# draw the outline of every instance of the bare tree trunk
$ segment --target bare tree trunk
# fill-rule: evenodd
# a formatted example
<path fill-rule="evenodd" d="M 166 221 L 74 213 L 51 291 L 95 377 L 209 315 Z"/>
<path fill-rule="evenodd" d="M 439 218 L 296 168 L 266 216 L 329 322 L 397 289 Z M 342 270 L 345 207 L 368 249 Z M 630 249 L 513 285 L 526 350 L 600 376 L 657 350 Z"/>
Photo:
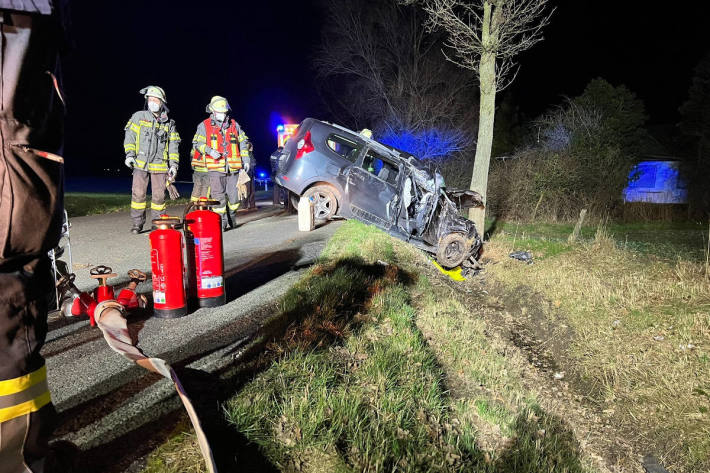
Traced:
<path fill-rule="evenodd" d="M 481 40 L 485 51 L 481 56 L 479 68 L 480 97 L 478 138 L 476 148 L 476 152 L 470 188 L 481 194 L 484 204 L 487 204 L 487 185 L 493 138 L 495 110 L 496 85 L 496 56 L 491 45 L 497 41 L 497 33 L 490 26 L 496 22 L 499 10 L 497 7 L 495 13 L 491 14 L 491 3 L 485 1 Z M 469 212 L 469 217 L 474 223 L 479 233 L 483 238 L 485 229 L 485 209 L 471 208 Z"/>

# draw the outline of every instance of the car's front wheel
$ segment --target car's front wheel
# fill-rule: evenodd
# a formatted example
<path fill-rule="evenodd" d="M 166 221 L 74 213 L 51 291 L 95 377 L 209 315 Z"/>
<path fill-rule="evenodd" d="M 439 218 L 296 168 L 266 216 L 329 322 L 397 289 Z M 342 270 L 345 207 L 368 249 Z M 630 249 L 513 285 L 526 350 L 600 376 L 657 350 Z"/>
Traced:
<path fill-rule="evenodd" d="M 436 255 L 437 261 L 444 267 L 448 269 L 454 268 L 460 265 L 469 255 L 469 249 L 467 246 L 466 237 L 460 233 L 449 233 L 440 239 Z"/>
<path fill-rule="evenodd" d="M 338 201 L 334 191 L 330 187 L 323 185 L 317 185 L 308 189 L 301 198 L 311 199 L 314 209 L 314 219 L 316 223 L 322 223 L 330 219 L 336 215 L 338 205 Z"/>

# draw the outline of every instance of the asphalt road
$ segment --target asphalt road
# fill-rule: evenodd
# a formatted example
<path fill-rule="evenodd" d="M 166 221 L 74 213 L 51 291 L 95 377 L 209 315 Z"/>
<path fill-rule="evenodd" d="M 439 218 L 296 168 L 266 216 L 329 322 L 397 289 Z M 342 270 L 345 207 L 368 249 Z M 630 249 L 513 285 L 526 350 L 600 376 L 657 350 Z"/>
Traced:
<path fill-rule="evenodd" d="M 238 221 L 239 227 L 224 233 L 227 298 L 228 303 L 222 307 L 197 310 L 183 318 L 169 320 L 150 317 L 150 313 L 138 314 L 129 319 L 129 329 L 139 338 L 138 346 L 149 356 L 161 357 L 180 369 L 206 376 L 223 372 L 239 363 L 240 352 L 251 343 L 264 323 L 275 315 L 275 302 L 298 278 L 303 269 L 314 261 L 339 224 L 334 222 L 307 233 L 298 232 L 296 216 L 264 204 L 255 212 L 240 214 Z M 160 430 L 161 420 L 180 410 L 180 403 L 170 383 L 129 362 L 109 348 L 98 329 L 90 327 L 87 318 L 66 318 L 57 314 L 50 319 L 46 345 L 42 352 L 47 361 L 49 383 L 53 401 L 59 414 L 58 438 L 71 441 L 85 452 L 93 466 L 86 471 L 122 471 L 130 459 L 139 456 L 149 443 L 148 439 Z M 150 274 L 148 233 L 133 235 L 129 233 L 130 220 L 126 212 L 71 219 L 70 235 L 74 269 L 80 290 L 93 288 L 97 285 L 89 276 L 89 268 L 99 264 L 110 266 L 121 276 L 109 281 L 119 287 L 128 282 L 126 272 L 134 267 Z M 137 289 L 150 295 L 151 286 L 149 280 Z M 114 461 L 106 463 L 106 451 L 111 451 Z M 170 209 L 173 216 L 182 212 L 177 209 Z"/>

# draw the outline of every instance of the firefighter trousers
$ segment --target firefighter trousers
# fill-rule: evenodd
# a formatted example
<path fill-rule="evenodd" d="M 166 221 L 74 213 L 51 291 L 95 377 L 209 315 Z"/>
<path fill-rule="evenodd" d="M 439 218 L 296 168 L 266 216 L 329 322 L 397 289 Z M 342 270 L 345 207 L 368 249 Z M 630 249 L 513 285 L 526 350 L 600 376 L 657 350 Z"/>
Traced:
<path fill-rule="evenodd" d="M 219 202 L 219 205 L 212 209 L 222 216 L 222 226 L 228 225 L 228 213 L 233 229 L 236 225 L 236 220 L 237 210 L 240 205 L 237 186 L 238 180 L 238 172 L 232 172 L 228 174 L 215 171 L 209 171 L 209 181 L 211 197 Z"/>
<path fill-rule="evenodd" d="M 203 172 L 193 171 L 193 188 L 191 196 L 191 201 L 196 202 L 199 198 L 204 197 L 209 197 L 210 183 L 208 172 Z"/>
<path fill-rule="evenodd" d="M 149 182 L 151 187 L 151 219 L 157 219 L 166 209 L 165 197 L 167 178 L 167 173 L 152 173 L 139 169 L 134 168 L 133 173 L 131 211 L 130 215 L 134 226 L 143 228 L 146 218 L 146 212 L 147 208 L 146 195 Z"/>
<path fill-rule="evenodd" d="M 62 46 L 64 35 L 59 19 L 55 16 L 33 15 L 0 9 L 0 151 L 0 470 L 4 473 L 42 472 L 44 459 L 49 453 L 48 440 L 53 429 L 55 414 L 48 389 L 45 364 L 40 352 L 47 335 L 47 300 L 54 287 L 47 252 L 59 242 L 63 213 L 62 170 L 63 106 L 59 89 L 59 78 L 54 82 L 59 66 L 58 50 Z"/>

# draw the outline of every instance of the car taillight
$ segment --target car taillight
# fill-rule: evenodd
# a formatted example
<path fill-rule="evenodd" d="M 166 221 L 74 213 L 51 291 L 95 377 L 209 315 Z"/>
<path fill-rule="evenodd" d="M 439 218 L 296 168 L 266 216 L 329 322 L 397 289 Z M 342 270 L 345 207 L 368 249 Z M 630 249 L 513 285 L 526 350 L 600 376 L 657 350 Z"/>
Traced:
<path fill-rule="evenodd" d="M 311 152 L 315 149 L 312 143 L 311 138 L 311 131 L 307 131 L 302 139 L 298 141 L 297 146 L 297 153 L 294 159 L 299 159 L 305 155 Z"/>

